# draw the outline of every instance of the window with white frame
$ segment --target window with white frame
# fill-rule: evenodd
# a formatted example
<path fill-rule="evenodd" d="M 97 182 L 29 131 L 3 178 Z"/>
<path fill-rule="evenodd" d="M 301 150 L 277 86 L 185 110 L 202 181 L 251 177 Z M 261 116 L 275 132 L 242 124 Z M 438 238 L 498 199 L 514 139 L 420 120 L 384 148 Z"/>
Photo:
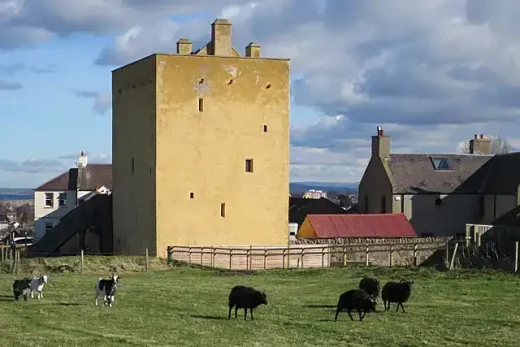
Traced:
<path fill-rule="evenodd" d="M 45 193 L 45 207 L 53 207 L 54 205 L 54 194 L 52 193 Z"/>
<path fill-rule="evenodd" d="M 60 193 L 59 196 L 59 207 L 65 207 L 67 203 L 67 193 Z"/>

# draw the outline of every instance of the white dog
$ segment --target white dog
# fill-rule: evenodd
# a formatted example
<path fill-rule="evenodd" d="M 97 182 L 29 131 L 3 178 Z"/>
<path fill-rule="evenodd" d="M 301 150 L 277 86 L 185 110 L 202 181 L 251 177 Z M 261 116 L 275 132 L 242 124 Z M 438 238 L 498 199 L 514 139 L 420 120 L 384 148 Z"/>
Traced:
<path fill-rule="evenodd" d="M 43 298 L 43 294 L 42 291 L 45 284 L 47 283 L 48 278 L 47 274 L 39 277 L 35 276 L 36 277 L 31 278 L 31 282 L 30 293 L 31 298 L 34 298 L 33 294 L 36 290 L 37 294 L 37 298 L 39 299 Z"/>

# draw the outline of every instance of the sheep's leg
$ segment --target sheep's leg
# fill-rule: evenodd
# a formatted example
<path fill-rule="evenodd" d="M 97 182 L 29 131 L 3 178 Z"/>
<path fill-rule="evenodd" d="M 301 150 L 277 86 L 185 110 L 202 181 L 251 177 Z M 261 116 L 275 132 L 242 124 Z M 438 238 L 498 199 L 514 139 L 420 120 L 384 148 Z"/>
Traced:
<path fill-rule="evenodd" d="M 360 317 L 360 322 L 361 321 L 363 320 L 366 314 L 366 311 L 364 311 L 362 317 Z M 360 312 L 360 316 L 361 316 L 361 310 Z"/>
<path fill-rule="evenodd" d="M 251 320 L 254 320 L 253 315 L 253 310 L 254 309 L 250 308 L 250 312 Z"/>
<path fill-rule="evenodd" d="M 400 303 L 402 310 L 403 313 L 405 313 L 405 309 L 404 308 L 403 303 Z"/>
<path fill-rule="evenodd" d="M 247 315 L 247 308 L 244 308 L 244 320 L 248 320 L 246 319 Z"/>
<path fill-rule="evenodd" d="M 33 292 L 31 289 L 30 293 L 31 299 L 35 298 L 33 296 Z"/>
<path fill-rule="evenodd" d="M 235 309 L 235 320 L 237 318 L 238 306 L 236 306 Z"/>
<path fill-rule="evenodd" d="M 384 301 L 384 310 L 387 311 L 387 301 Z"/>
<path fill-rule="evenodd" d="M 362 321 L 363 317 L 362 316 L 361 309 L 358 309 L 359 320 Z"/>
<path fill-rule="evenodd" d="M 342 310 L 343 309 L 337 308 L 335 316 L 335 320 L 336 322 L 339 314 Z"/>
<path fill-rule="evenodd" d="M 231 319 L 231 313 L 233 305 L 232 307 L 230 304 L 229 309 L 228 320 Z"/>
<path fill-rule="evenodd" d="M 354 321 L 354 320 L 351 314 L 351 310 L 349 309 L 348 308 L 347 312 L 352 321 Z"/>
<path fill-rule="evenodd" d="M 27 301 L 28 300 L 28 296 L 29 295 L 25 294 L 22 296 L 24 297 L 24 301 Z"/>
<path fill-rule="evenodd" d="M 43 293 L 41 290 L 39 293 L 39 298 L 42 299 L 43 297 Z"/>

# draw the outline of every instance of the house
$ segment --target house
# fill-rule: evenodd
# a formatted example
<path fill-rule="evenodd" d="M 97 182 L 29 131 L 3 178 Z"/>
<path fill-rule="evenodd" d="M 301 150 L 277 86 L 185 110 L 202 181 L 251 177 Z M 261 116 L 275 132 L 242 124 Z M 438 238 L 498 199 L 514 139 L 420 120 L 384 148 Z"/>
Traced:
<path fill-rule="evenodd" d="M 308 214 L 325 214 L 329 215 L 334 214 L 348 214 L 345 210 L 328 199 L 326 198 L 313 199 L 303 198 L 297 198 L 291 197 L 289 200 L 289 223 L 296 223 L 300 228 Z"/>
<path fill-rule="evenodd" d="M 112 71 L 113 133 L 113 164 L 114 190 L 113 196 L 114 244 L 115 252 L 121 254 L 142 254 L 147 247 L 150 255 L 166 257 L 167 246 L 244 245 L 284 245 L 288 244 L 287 219 L 289 184 L 289 60 L 260 57 L 260 46 L 250 42 L 242 56 L 232 45 L 231 36 L 232 26 L 226 19 L 218 19 L 212 24 L 211 39 L 207 45 L 195 52 L 188 38 L 177 41 L 177 54 L 154 54 Z"/>
<path fill-rule="evenodd" d="M 411 224 L 403 213 L 387 214 L 347 214 L 341 215 L 335 214 L 308 214 L 304 222 L 298 232 L 298 238 L 317 239 L 348 238 L 364 239 L 369 238 L 413 238 L 418 236 Z"/>
<path fill-rule="evenodd" d="M 477 134 L 470 142 L 470 154 L 393 154 L 390 150 L 390 137 L 384 133 L 382 128 L 378 127 L 377 135 L 372 137 L 372 155 L 359 186 L 359 203 L 361 211 L 365 213 L 404 213 L 420 236 L 441 236 L 465 233 L 465 223 L 479 223 L 492 220 L 516 206 L 518 198 L 518 186 L 520 182 L 520 153 L 491 156 L 490 138 Z"/>
<path fill-rule="evenodd" d="M 112 189 L 112 168 L 110 164 L 88 164 L 87 157 L 84 152 L 81 152 L 76 169 L 72 168 L 67 171 L 34 189 L 35 232 L 35 237 L 37 240 L 50 231 L 58 224 L 60 219 L 77 206 L 82 197 L 86 196 L 99 189 Z"/>

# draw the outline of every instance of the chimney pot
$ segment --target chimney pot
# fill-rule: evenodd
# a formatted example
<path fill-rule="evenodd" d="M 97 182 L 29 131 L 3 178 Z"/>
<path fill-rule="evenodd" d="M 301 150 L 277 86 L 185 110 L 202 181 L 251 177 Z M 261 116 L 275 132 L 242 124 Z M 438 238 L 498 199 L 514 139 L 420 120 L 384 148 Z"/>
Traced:
<path fill-rule="evenodd" d="M 474 139 L 478 139 L 478 134 L 475 134 L 474 137 Z"/>
<path fill-rule="evenodd" d="M 259 58 L 260 56 L 260 50 L 261 46 L 254 42 L 250 42 L 249 44 L 245 49 L 246 57 Z"/>
<path fill-rule="evenodd" d="M 484 135 L 482 134 L 480 134 L 480 138 L 483 139 L 484 139 Z"/>

